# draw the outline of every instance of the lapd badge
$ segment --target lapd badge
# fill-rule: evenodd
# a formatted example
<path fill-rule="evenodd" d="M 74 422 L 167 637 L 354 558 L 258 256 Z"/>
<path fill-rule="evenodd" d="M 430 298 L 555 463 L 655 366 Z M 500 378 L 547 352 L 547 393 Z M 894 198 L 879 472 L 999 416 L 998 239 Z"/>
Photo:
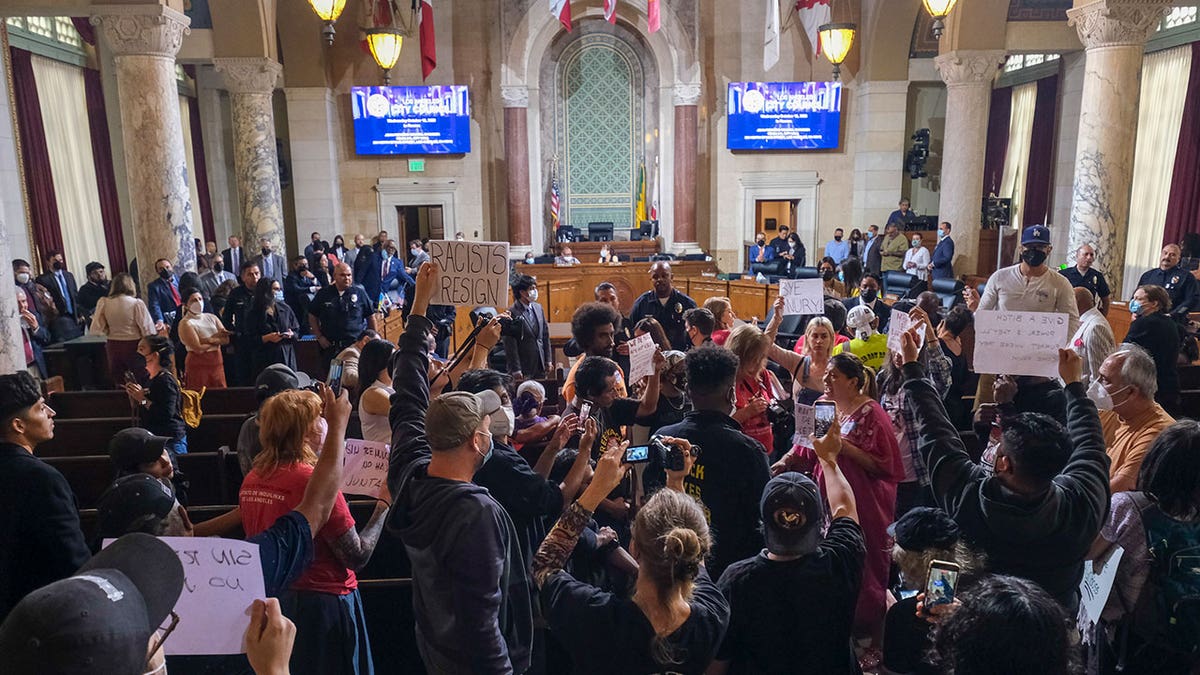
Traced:
<path fill-rule="evenodd" d="M 357 294 L 355 293 L 351 295 L 350 300 L 353 304 L 357 302 Z"/>
<path fill-rule="evenodd" d="M 1172 277 L 1170 284 L 1174 285 L 1179 282 L 1180 277 L 1177 275 Z"/>
<path fill-rule="evenodd" d="M 675 310 L 677 314 L 681 314 L 683 310 L 681 303 L 677 302 L 675 306 Z"/>

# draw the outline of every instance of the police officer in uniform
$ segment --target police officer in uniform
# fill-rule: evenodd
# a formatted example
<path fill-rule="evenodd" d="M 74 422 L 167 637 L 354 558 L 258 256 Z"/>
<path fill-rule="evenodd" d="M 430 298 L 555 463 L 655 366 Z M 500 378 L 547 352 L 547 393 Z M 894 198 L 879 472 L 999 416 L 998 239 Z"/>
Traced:
<path fill-rule="evenodd" d="M 629 321 L 634 325 L 642 319 L 649 317 L 655 318 L 662 326 L 673 349 L 685 352 L 692 344 L 688 338 L 683 316 L 686 311 L 697 306 L 694 300 L 673 287 L 672 282 L 673 276 L 670 263 L 666 261 L 656 261 L 650 269 L 653 289 L 643 294 L 636 300 L 630 313 Z"/>
<path fill-rule="evenodd" d="M 234 358 L 232 373 L 227 370 L 229 382 L 242 386 L 252 385 L 251 375 L 253 371 L 252 356 L 259 338 L 246 333 L 246 316 L 253 302 L 253 291 L 261 276 L 261 270 L 257 262 L 250 260 L 244 260 L 239 271 L 240 284 L 230 292 L 221 315 L 221 320 L 225 327 L 233 334 L 232 341 Z"/>
<path fill-rule="evenodd" d="M 1106 316 L 1109 306 L 1110 290 L 1104 274 L 1098 270 L 1091 268 L 1095 258 L 1095 252 L 1093 247 L 1087 244 L 1082 244 L 1076 251 L 1076 265 L 1059 270 L 1061 274 L 1069 280 L 1073 288 L 1085 288 L 1091 293 L 1096 302 L 1097 308 Z"/>
<path fill-rule="evenodd" d="M 342 263 L 335 267 L 334 283 L 319 290 L 309 304 L 308 323 L 321 348 L 321 357 L 324 364 L 328 364 L 341 350 L 355 342 L 366 328 L 375 329 L 374 307 L 362 286 L 354 283 L 352 269 L 348 264 Z"/>

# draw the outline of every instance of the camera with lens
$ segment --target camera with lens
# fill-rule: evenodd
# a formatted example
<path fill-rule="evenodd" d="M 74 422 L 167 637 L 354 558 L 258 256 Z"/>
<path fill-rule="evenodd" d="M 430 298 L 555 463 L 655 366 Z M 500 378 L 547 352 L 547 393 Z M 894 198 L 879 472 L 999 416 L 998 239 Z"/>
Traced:
<path fill-rule="evenodd" d="M 772 425 L 788 423 L 792 418 L 794 413 L 785 406 L 781 404 L 779 400 L 774 400 L 769 403 L 765 413 L 769 421 Z"/>
<path fill-rule="evenodd" d="M 649 446 L 658 456 L 664 467 L 670 471 L 682 471 L 685 467 L 684 447 L 666 442 L 662 435 L 655 435 L 650 439 Z M 699 456 L 701 447 L 692 443 L 691 450 L 691 455 L 695 457 Z"/>
<path fill-rule="evenodd" d="M 480 307 L 471 311 L 470 316 L 473 325 L 478 326 L 482 320 L 484 322 L 489 322 L 499 314 L 496 309 L 492 307 Z M 507 316 L 502 316 L 499 320 L 502 336 L 519 337 L 519 328 L 511 317 Z"/>

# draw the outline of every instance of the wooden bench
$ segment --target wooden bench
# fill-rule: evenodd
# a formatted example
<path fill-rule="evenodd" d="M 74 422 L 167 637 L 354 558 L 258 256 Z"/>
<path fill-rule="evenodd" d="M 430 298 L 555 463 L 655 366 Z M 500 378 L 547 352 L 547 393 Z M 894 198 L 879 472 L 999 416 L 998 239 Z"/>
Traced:
<path fill-rule="evenodd" d="M 242 477 L 235 452 L 201 452 L 179 456 L 179 470 L 189 478 L 188 502 L 190 506 L 207 506 L 236 503 Z M 80 509 L 94 508 L 101 496 L 115 478 L 115 470 L 107 455 L 87 455 L 68 457 L 49 457 L 43 459 L 63 474 L 76 496 Z"/>
<path fill-rule="evenodd" d="M 59 421 L 67 419 L 108 417 L 129 419 L 131 412 L 130 402 L 124 391 L 117 390 L 95 391 L 72 391 L 56 392 L 50 396 L 48 403 L 55 411 Z M 205 415 L 216 414 L 240 414 L 244 415 L 254 412 L 258 406 L 256 391 L 253 387 L 237 387 L 222 389 L 208 389 L 203 397 L 201 406 Z"/>
<path fill-rule="evenodd" d="M 56 421 L 53 438 L 37 447 L 35 454 L 41 457 L 67 457 L 94 454 L 107 454 L 107 444 L 116 433 L 130 426 L 130 418 L 126 416 L 117 418 L 82 418 Z M 237 437 L 242 424 L 248 415 L 244 414 L 220 415 L 205 414 L 198 428 L 187 430 L 189 450 L 193 452 L 215 452 L 221 445 L 236 447 Z"/>

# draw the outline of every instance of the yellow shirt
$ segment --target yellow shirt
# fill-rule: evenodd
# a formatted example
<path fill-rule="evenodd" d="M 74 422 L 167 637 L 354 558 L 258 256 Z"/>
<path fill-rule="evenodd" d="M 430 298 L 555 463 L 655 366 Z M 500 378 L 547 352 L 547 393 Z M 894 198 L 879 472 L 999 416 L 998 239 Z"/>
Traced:
<path fill-rule="evenodd" d="M 1099 411 L 1105 438 L 1106 451 L 1110 459 L 1110 488 L 1112 493 L 1134 490 L 1139 470 L 1148 449 L 1160 432 L 1176 421 L 1155 402 L 1148 410 L 1129 420 L 1125 420 L 1114 411 Z"/>

